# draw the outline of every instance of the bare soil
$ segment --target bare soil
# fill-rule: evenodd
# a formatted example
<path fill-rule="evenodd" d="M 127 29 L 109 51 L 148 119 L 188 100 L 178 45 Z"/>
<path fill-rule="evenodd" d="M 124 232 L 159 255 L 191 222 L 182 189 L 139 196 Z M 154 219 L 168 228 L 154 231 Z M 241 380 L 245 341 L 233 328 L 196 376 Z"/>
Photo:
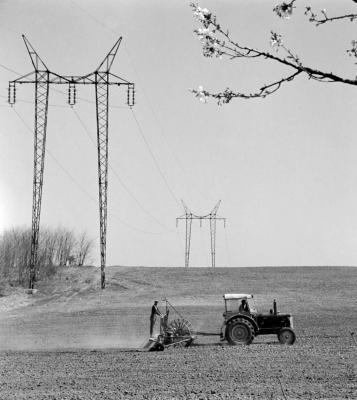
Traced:
<path fill-rule="evenodd" d="M 40 283 L 36 295 L 25 295 L 17 289 L 0 299 L 0 368 L 0 399 L 250 399 L 357 399 L 356 373 L 357 363 L 357 347 L 350 332 L 357 332 L 356 294 L 357 268 L 265 268 L 208 270 L 203 268 L 186 271 L 176 268 L 108 268 L 108 287 L 104 292 L 98 288 L 99 272 L 92 268 L 85 269 L 67 268 L 52 280 Z M 297 342 L 292 346 L 281 346 L 274 335 L 255 338 L 253 345 L 233 347 L 219 341 L 219 337 L 200 337 L 190 348 L 172 348 L 156 353 L 144 353 L 139 348 L 147 341 L 150 309 L 153 300 L 167 296 L 181 314 L 191 322 L 196 330 L 218 332 L 221 324 L 223 307 L 222 296 L 224 292 L 250 292 L 256 294 L 258 309 L 268 313 L 273 299 L 277 300 L 279 310 L 293 313 Z"/>

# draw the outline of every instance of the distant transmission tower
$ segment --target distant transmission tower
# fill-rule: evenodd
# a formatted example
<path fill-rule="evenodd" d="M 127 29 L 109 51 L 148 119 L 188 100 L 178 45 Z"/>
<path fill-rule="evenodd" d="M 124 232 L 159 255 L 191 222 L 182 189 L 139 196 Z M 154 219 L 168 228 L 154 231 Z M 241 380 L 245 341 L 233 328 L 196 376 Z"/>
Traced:
<path fill-rule="evenodd" d="M 177 218 L 176 219 L 176 226 L 178 226 L 179 220 L 185 220 L 186 224 L 185 255 L 185 267 L 188 268 L 189 266 L 190 253 L 191 241 L 191 236 L 192 220 L 197 219 L 200 221 L 200 225 L 202 228 L 202 220 L 209 220 L 210 222 L 211 253 L 211 258 L 212 268 L 215 268 L 216 244 L 216 224 L 217 220 L 223 220 L 225 228 L 226 218 L 221 217 L 217 216 L 217 212 L 221 202 L 221 199 L 209 214 L 203 216 L 199 216 L 192 213 L 188 208 L 185 203 L 181 200 L 185 213 L 185 214 Z"/>
<path fill-rule="evenodd" d="M 35 116 L 34 139 L 34 166 L 33 189 L 32 224 L 31 251 L 29 269 L 29 287 L 33 289 L 37 271 L 37 257 L 39 238 L 39 230 L 44 168 L 46 136 L 49 89 L 49 85 L 66 85 L 68 89 L 68 103 L 72 108 L 76 103 L 76 85 L 94 85 L 96 97 L 97 140 L 98 160 L 99 202 L 100 226 L 101 281 L 101 289 L 105 288 L 106 241 L 107 219 L 108 156 L 108 135 L 109 85 L 127 86 L 127 103 L 130 108 L 134 105 L 134 84 L 123 79 L 111 73 L 110 70 L 122 39 L 121 36 L 95 71 L 86 75 L 74 76 L 64 76 L 50 71 L 24 35 L 22 35 L 25 44 L 35 70 L 9 83 L 8 101 L 12 107 L 16 101 L 16 84 L 30 83 L 35 85 Z"/>

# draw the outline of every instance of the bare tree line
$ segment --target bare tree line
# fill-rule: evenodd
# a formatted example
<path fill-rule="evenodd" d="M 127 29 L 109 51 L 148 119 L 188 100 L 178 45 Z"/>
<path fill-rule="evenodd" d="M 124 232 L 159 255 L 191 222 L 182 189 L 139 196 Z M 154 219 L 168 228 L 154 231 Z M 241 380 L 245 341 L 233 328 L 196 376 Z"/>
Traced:
<path fill-rule="evenodd" d="M 89 238 L 86 232 L 77 234 L 66 228 L 59 227 L 54 229 L 47 228 L 41 229 L 38 252 L 37 273 L 38 279 L 54 274 L 57 266 L 63 266 L 67 264 L 73 264 L 81 266 L 90 261 L 91 252 L 93 248 L 93 240 Z M 0 236 L 0 280 L 22 284 L 26 283 L 28 279 L 28 271 L 27 269 L 30 258 L 31 246 L 31 229 L 17 227 L 6 231 Z"/>

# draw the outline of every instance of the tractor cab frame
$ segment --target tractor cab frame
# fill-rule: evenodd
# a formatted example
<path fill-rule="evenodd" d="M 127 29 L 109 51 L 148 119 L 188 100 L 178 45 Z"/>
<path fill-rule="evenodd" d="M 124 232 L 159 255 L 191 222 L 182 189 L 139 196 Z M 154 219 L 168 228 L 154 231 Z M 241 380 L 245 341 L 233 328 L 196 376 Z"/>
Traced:
<path fill-rule="evenodd" d="M 242 302 L 243 300 L 246 305 L 246 310 L 240 310 L 248 314 L 257 314 L 257 312 L 254 300 L 253 295 L 249 294 L 226 294 L 223 296 L 225 305 L 225 311 L 223 315 L 225 318 L 233 314 L 236 314 L 243 305 Z"/>

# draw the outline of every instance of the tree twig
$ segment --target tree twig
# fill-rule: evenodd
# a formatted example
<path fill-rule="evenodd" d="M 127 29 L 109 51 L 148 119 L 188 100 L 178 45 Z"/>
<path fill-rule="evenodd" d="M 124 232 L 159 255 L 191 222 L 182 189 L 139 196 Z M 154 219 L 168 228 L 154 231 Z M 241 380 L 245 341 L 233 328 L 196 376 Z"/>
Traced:
<path fill-rule="evenodd" d="M 196 18 L 204 27 L 195 31 L 203 45 L 203 49 L 205 57 L 220 57 L 226 56 L 231 59 L 238 58 L 259 58 L 272 61 L 293 69 L 295 72 L 291 74 L 287 77 L 262 87 L 258 92 L 252 93 L 242 93 L 228 88 L 222 92 L 212 93 L 208 91 L 198 90 L 192 90 L 195 95 L 205 102 L 207 97 L 212 97 L 218 100 L 218 104 L 228 103 L 234 98 L 242 98 L 246 99 L 257 98 L 264 98 L 280 89 L 283 83 L 290 82 L 298 75 L 304 73 L 310 79 L 325 83 L 334 82 L 357 86 L 357 78 L 352 79 L 339 76 L 331 72 L 326 72 L 318 69 L 303 65 L 298 56 L 293 54 L 283 43 L 281 36 L 274 32 L 271 32 L 271 44 L 277 51 L 281 48 L 288 54 L 285 58 L 271 53 L 240 44 L 232 39 L 228 31 L 224 31 L 218 22 L 216 16 L 212 14 L 209 10 L 200 8 L 196 3 L 190 3 Z M 292 9 L 295 0 L 285 4 Z M 354 55 L 354 48 L 348 52 L 350 55 Z M 306 11 L 305 13 L 311 12 L 314 19 L 317 16 L 310 11 Z M 350 15 L 357 19 L 357 14 Z M 324 17 L 328 18 L 326 12 Z"/>
<path fill-rule="evenodd" d="M 316 14 L 312 11 L 311 7 L 306 7 L 305 11 L 305 15 L 309 16 L 309 21 L 315 23 L 317 27 L 318 26 L 326 23 L 327 22 L 331 22 L 339 20 L 349 19 L 351 22 L 357 19 L 357 14 L 352 13 L 333 17 L 329 17 L 327 16 L 327 12 L 326 10 L 322 10 L 320 11 L 323 16 L 323 18 L 318 18 L 317 14 Z"/>

